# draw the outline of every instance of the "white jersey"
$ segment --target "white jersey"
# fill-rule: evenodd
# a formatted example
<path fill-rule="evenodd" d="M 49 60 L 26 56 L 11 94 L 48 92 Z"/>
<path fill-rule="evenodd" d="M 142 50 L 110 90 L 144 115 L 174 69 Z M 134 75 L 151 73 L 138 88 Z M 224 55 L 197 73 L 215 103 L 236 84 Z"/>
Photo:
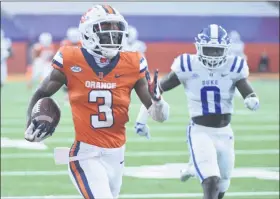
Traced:
<path fill-rule="evenodd" d="M 219 114 L 233 113 L 233 99 L 235 91 L 235 83 L 239 80 L 248 77 L 249 73 L 249 69 L 246 61 L 240 57 L 236 56 L 229 56 L 224 66 L 219 69 L 213 70 L 209 70 L 203 67 L 201 62 L 198 59 L 197 55 L 183 54 L 175 58 L 171 68 L 176 74 L 178 78 L 183 85 L 188 99 L 188 106 L 191 118 L 192 117 L 200 116 L 214 113 Z"/>
<path fill-rule="evenodd" d="M 137 40 L 131 44 L 129 44 L 127 43 L 124 50 L 127 51 L 137 51 L 143 54 L 145 53 L 147 48 L 145 43 L 139 40 Z"/>

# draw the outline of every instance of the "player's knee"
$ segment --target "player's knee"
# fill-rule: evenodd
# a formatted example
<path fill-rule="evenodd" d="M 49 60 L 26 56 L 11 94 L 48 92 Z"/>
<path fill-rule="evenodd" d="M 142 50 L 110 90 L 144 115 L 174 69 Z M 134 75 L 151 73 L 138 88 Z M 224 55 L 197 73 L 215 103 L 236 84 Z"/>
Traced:
<path fill-rule="evenodd" d="M 230 179 L 220 179 L 219 183 L 218 187 L 219 185 L 219 192 L 222 193 L 226 192 L 229 188 L 230 184 Z"/>
<path fill-rule="evenodd" d="M 220 192 L 218 196 L 218 199 L 222 199 L 223 198 L 225 193 L 224 192 Z"/>
<path fill-rule="evenodd" d="M 206 184 L 204 185 L 208 184 L 215 185 L 218 187 L 219 182 L 220 178 L 217 176 L 213 176 L 209 177 L 203 180 L 202 184 Z"/>

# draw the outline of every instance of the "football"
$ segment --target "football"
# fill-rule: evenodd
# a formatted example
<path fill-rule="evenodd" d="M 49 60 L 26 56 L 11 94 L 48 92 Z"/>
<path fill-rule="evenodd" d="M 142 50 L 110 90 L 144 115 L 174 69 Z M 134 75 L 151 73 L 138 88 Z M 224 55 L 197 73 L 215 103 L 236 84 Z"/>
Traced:
<path fill-rule="evenodd" d="M 39 124 L 42 123 L 47 123 L 49 127 L 50 126 L 56 128 L 60 120 L 60 115 L 61 115 L 59 106 L 58 105 L 52 98 L 46 97 L 37 101 L 32 110 L 31 119 L 33 120 L 31 121 L 36 120 Z"/>

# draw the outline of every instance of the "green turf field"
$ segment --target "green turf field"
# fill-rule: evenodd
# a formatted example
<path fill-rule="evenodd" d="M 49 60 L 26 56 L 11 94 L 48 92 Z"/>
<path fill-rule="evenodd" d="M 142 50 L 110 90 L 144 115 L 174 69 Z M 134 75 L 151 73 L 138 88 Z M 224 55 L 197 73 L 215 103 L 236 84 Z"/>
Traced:
<path fill-rule="evenodd" d="M 74 134 L 71 116 L 70 107 L 63 105 L 64 93 L 60 92 L 54 96 L 61 105 L 62 113 L 61 121 L 53 137 L 45 141 L 45 145 L 38 145 L 47 149 L 23 149 L 32 145 L 26 146 L 16 140 L 23 140 L 23 134 L 25 126 L 27 104 L 32 92 L 26 89 L 25 83 L 7 83 L 1 92 L 1 195 L 3 199 L 44 198 L 43 196 L 53 195 L 53 198 L 80 198 L 77 191 L 72 184 L 67 173 L 67 167 L 63 165 L 55 166 L 52 154 L 55 146 L 71 146 Z M 127 135 L 128 139 L 125 164 L 127 166 L 120 198 L 201 198 L 201 188 L 197 178 L 184 183 L 180 182 L 177 177 L 180 169 L 187 162 L 189 157 L 186 143 L 185 130 L 189 120 L 185 94 L 181 87 L 164 94 L 166 101 L 170 104 L 171 110 L 170 120 L 163 124 L 159 124 L 150 120 L 149 124 L 152 135 L 151 141 L 135 135 L 133 127 L 140 105 L 135 93 L 132 94 L 132 103 L 130 107 L 130 121 L 127 125 Z M 225 198 L 233 198 L 274 199 L 278 198 L 279 186 L 279 81 L 260 80 L 252 82 L 260 98 L 261 108 L 258 112 L 251 112 L 243 107 L 243 101 L 236 96 L 235 111 L 232 124 L 235 135 L 236 158 L 235 171 L 228 194 Z M 15 144 L 15 146 L 8 147 L 7 144 Z"/>

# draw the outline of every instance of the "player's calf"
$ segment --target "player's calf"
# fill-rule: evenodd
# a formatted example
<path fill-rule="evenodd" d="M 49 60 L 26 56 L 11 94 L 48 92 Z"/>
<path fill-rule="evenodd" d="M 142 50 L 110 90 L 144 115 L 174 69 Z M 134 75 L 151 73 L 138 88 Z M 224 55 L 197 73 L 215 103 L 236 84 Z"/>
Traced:
<path fill-rule="evenodd" d="M 216 176 L 212 176 L 207 178 L 202 182 L 202 185 L 204 194 L 204 198 L 202 199 L 218 199 L 219 191 L 219 182 L 220 178 Z"/>

